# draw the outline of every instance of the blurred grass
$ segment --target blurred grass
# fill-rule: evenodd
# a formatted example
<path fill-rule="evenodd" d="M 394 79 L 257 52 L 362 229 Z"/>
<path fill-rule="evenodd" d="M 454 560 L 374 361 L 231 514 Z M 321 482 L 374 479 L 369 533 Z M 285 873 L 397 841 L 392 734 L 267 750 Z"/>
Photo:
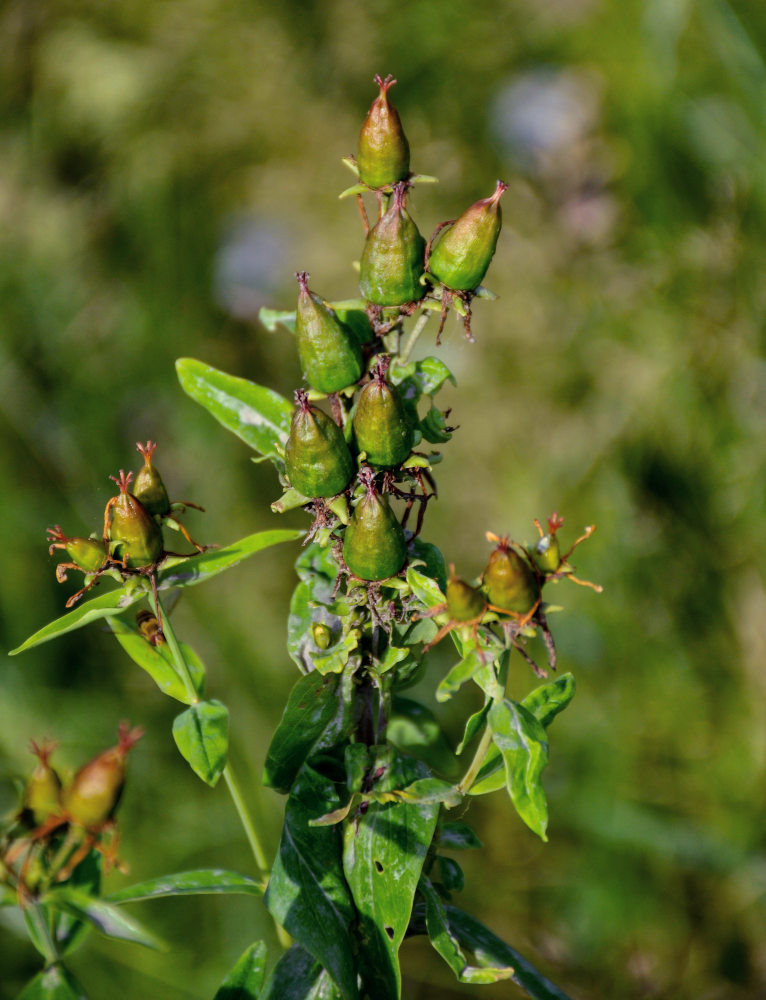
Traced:
<path fill-rule="evenodd" d="M 468 859 L 464 905 L 539 964 L 575 997 L 757 998 L 766 993 L 764 808 L 766 595 L 764 591 L 765 409 L 766 12 L 755 2 L 508 0 L 249 3 L 196 0 L 119 4 L 15 1 L 0 11 L 0 480 L 4 484 L 0 608 L 5 649 L 62 611 L 63 596 L 44 548 L 44 528 L 58 521 L 70 535 L 95 529 L 111 488 L 107 476 L 136 463 L 135 440 L 159 439 L 158 463 L 173 495 L 208 508 L 188 520 L 194 537 L 223 542 L 278 522 L 267 507 L 279 490 L 274 476 L 184 397 L 174 380 L 173 360 L 187 354 L 290 393 L 301 373 L 288 335 L 268 334 L 253 320 L 260 304 L 290 307 L 298 268 L 330 299 L 350 296 L 361 239 L 354 207 L 335 200 L 349 180 L 338 159 L 353 150 L 377 71 L 398 76 L 395 98 L 413 148 L 413 166 L 442 182 L 414 192 L 412 212 L 425 233 L 507 179 L 504 230 L 488 281 L 501 300 L 476 304 L 472 347 L 451 319 L 442 354 L 460 383 L 443 395 L 460 427 L 439 470 L 440 497 L 425 530 L 465 576 L 478 574 L 486 558 L 485 529 L 532 538 L 532 518 L 564 513 L 566 539 L 593 521 L 599 530 L 576 556 L 581 575 L 604 583 L 603 597 L 562 582 L 554 595 L 567 609 L 553 621 L 562 667 L 576 672 L 579 695 L 552 729 L 550 844 L 540 845 L 500 796 L 478 801 L 471 812 L 486 848 Z M 147 726 L 121 810 L 125 857 L 136 879 L 197 864 L 249 869 L 249 858 L 224 789 L 204 789 L 185 768 L 168 737 L 173 709 L 95 627 L 3 663 L 0 708 L 1 805 L 12 807 L 11 777 L 28 772 L 27 740 L 47 735 L 61 740 L 60 760 L 73 768 L 111 741 L 122 716 Z M 209 662 L 211 691 L 231 705 L 236 760 L 275 845 L 281 800 L 258 786 L 261 761 L 295 672 L 283 649 L 293 552 L 280 550 L 183 599 L 174 615 L 180 632 Z M 91 940 L 74 965 L 93 997 L 112 995 L 116 974 L 125 997 L 209 997 L 247 943 L 263 935 L 277 952 L 262 906 L 244 899 L 205 900 L 137 908 L 173 946 L 162 956 Z M 414 941 L 404 948 L 410 999 L 469 995 Z M 37 961 L 9 929 L 0 938 L 1 997 L 13 998 Z M 464 705 L 437 709 L 456 738 Z M 533 681 L 519 660 L 512 686 L 522 695 Z M 449 660 L 438 650 L 424 697 Z M 480 995 L 508 996 L 514 989 L 498 985 Z"/>

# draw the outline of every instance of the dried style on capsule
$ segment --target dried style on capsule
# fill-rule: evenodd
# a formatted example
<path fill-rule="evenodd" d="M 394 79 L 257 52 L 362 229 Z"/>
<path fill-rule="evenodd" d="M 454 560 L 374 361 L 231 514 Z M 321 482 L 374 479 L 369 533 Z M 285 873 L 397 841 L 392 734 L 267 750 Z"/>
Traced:
<path fill-rule="evenodd" d="M 379 581 L 395 575 L 402 569 L 406 559 L 406 543 L 403 530 L 389 504 L 388 496 L 379 494 L 375 488 L 373 471 L 365 467 L 359 474 L 360 481 L 365 485 L 366 491 L 356 505 L 348 525 L 345 530 L 343 544 L 343 556 L 347 567 L 354 576 L 367 581 Z"/>
<path fill-rule="evenodd" d="M 339 320 L 335 312 L 308 288 L 309 274 L 299 271 L 296 275 L 300 288 L 296 313 L 296 330 L 298 350 L 303 371 L 310 386 L 320 392 L 330 394 L 338 391 L 356 382 L 362 374 L 364 366 L 361 348 L 353 332 Z"/>
<path fill-rule="evenodd" d="M 320 409 L 310 405 L 305 390 L 297 390 L 296 395 L 297 407 L 293 415 L 289 436 L 285 448 L 285 468 L 291 485 L 306 497 L 332 497 L 344 490 L 353 477 L 354 463 L 340 427 Z"/>
<path fill-rule="evenodd" d="M 357 153 L 357 164 L 360 180 L 371 188 L 376 189 L 394 184 L 406 178 L 409 172 L 410 150 L 397 110 L 389 101 L 388 91 L 397 82 L 390 74 L 383 80 L 378 74 L 373 81 L 379 86 L 379 93 L 373 102 L 360 132 Z"/>
<path fill-rule="evenodd" d="M 397 306 L 421 300 L 425 294 L 425 286 L 419 282 L 424 269 L 425 241 L 405 208 L 406 185 L 400 183 L 395 186 L 392 204 L 368 234 L 360 262 L 360 290 L 366 301 L 379 306 Z"/>
<path fill-rule="evenodd" d="M 360 450 L 366 453 L 368 462 L 374 466 L 389 468 L 400 464 L 410 455 L 413 445 L 414 431 L 397 387 L 385 380 L 390 359 L 382 355 L 377 361 L 372 380 L 362 389 L 353 420 L 353 426 L 357 444 Z"/>

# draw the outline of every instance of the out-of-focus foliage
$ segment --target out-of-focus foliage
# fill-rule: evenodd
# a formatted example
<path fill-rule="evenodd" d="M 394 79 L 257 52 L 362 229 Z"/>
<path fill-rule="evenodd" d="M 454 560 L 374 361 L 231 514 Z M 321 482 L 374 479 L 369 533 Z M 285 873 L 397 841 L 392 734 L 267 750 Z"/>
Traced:
<path fill-rule="evenodd" d="M 6 650 L 61 611 L 68 591 L 56 584 L 43 533 L 56 521 L 71 535 L 96 530 L 118 468 L 136 467 L 135 440 L 158 439 L 157 461 L 173 497 L 202 503 L 209 513 L 187 518 L 194 537 L 224 543 L 255 530 L 303 524 L 298 514 L 278 522 L 267 507 L 279 492 L 274 476 L 180 392 L 173 359 L 191 355 L 289 394 L 301 378 L 291 335 L 265 332 L 254 320 L 259 305 L 292 307 L 299 268 L 328 299 L 353 296 L 362 234 L 353 204 L 334 200 L 350 178 L 338 161 L 353 150 L 377 72 L 397 75 L 396 102 L 413 149 L 413 169 L 440 177 L 439 186 L 415 190 L 411 211 L 425 233 L 506 179 L 504 229 L 487 283 L 501 299 L 475 306 L 473 347 L 450 319 L 442 354 L 460 381 L 451 421 L 461 425 L 439 477 L 440 500 L 429 521 L 433 539 L 468 577 L 486 561 L 485 529 L 533 538 L 532 518 L 564 513 L 563 542 L 593 520 L 599 529 L 577 558 L 584 575 L 605 584 L 602 597 L 562 584 L 563 613 L 554 620 L 562 667 L 577 676 L 578 696 L 561 721 L 548 773 L 550 843 L 542 846 L 499 797 L 472 806 L 486 850 L 462 859 L 469 884 L 488 888 L 460 901 L 577 997 L 756 998 L 766 992 L 764 843 L 766 594 L 764 588 L 766 241 L 766 14 L 760 4 L 719 0 L 524 0 L 232 3 L 215 0 L 116 3 L 12 0 L 0 14 L 0 480 L 3 484 L 1 611 Z M 12 777 L 30 771 L 29 738 L 57 737 L 63 763 L 105 743 L 121 716 L 146 725 L 121 810 L 125 855 L 137 881 L 168 870 L 215 865 L 248 871 L 248 854 L 225 794 L 196 782 L 166 736 L 171 710 L 107 635 L 92 627 L 3 663 L 0 704 L 2 807 L 13 807 Z M 211 666 L 210 691 L 232 705 L 231 741 L 251 780 L 250 799 L 268 816 L 280 805 L 258 782 L 265 749 L 296 671 L 283 647 L 292 553 L 277 549 L 257 570 L 247 564 L 179 604 L 173 619 Z M 73 966 L 95 996 L 122 995 L 169 999 L 209 996 L 249 942 L 272 935 L 259 902 L 205 898 L 137 907 L 174 949 L 168 954 L 130 953 L 93 941 Z M 418 945 L 404 944 L 407 997 L 466 995 Z M 6 926 L 0 939 L 1 997 L 13 997 L 37 965 Z M 511 694 L 523 697 L 532 679 L 519 658 Z M 512 988 L 498 984 L 481 995 L 506 997 Z M 435 688 L 440 662 L 437 651 L 427 684 Z"/>

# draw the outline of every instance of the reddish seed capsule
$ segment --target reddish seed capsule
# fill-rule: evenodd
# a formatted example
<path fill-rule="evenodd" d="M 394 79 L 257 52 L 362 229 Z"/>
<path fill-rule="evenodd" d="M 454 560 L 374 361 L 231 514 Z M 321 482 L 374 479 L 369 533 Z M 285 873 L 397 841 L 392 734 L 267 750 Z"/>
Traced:
<path fill-rule="evenodd" d="M 135 479 L 132 492 L 134 497 L 139 500 L 150 514 L 162 516 L 170 514 L 171 506 L 168 493 L 159 471 L 153 466 L 152 461 L 153 454 L 157 446 L 155 442 L 147 441 L 145 446 L 137 442 L 137 448 L 144 458 L 144 464 Z"/>
<path fill-rule="evenodd" d="M 394 184 L 406 178 L 409 171 L 410 154 L 409 145 L 403 130 L 397 110 L 388 100 L 388 91 L 397 81 L 390 75 L 383 80 L 378 74 L 373 81 L 379 86 L 379 93 L 373 102 L 359 135 L 357 159 L 360 181 L 375 189 Z"/>
<path fill-rule="evenodd" d="M 104 825 L 114 814 L 124 787 L 126 771 L 126 755 L 144 733 L 140 727 L 132 729 L 125 723 L 121 723 L 117 745 L 103 752 L 80 768 L 69 787 L 63 792 L 63 804 L 70 821 L 88 829 L 96 829 Z"/>
<path fill-rule="evenodd" d="M 533 611 L 539 602 L 540 596 L 538 581 L 530 565 L 511 547 L 508 537 L 499 538 L 491 533 L 487 533 L 488 540 L 498 542 L 496 549 L 492 552 L 482 577 L 483 588 L 493 609 L 504 611 L 518 615 L 526 615 Z"/>
<path fill-rule="evenodd" d="M 162 558 L 163 542 L 161 529 L 145 506 L 129 490 L 133 475 L 120 470 L 120 478 L 110 477 L 119 487 L 119 495 L 108 502 L 105 512 L 105 536 L 113 544 L 112 554 L 130 568 L 142 568 L 154 565 Z"/>

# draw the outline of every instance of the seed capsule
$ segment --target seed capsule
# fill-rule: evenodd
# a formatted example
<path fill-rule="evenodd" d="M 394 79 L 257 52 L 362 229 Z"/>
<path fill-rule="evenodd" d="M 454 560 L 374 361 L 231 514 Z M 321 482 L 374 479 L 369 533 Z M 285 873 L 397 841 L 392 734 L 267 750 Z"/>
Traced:
<path fill-rule="evenodd" d="M 39 745 L 32 741 L 30 749 L 38 757 L 38 763 L 26 783 L 22 802 L 23 810 L 28 813 L 36 826 L 42 825 L 52 815 L 61 811 L 61 797 L 62 783 L 57 773 L 49 763 L 50 756 L 57 745 L 44 741 Z"/>
<path fill-rule="evenodd" d="M 368 234 L 360 262 L 360 287 L 362 295 L 372 304 L 384 306 L 394 306 L 421 300 L 425 294 L 425 288 L 419 281 L 424 269 L 425 242 L 405 208 L 405 184 L 397 184 L 394 188 L 394 198 L 390 207 Z"/>
<path fill-rule="evenodd" d="M 499 202 L 508 185 L 498 180 L 494 194 L 488 198 L 477 201 L 443 232 L 430 253 L 427 270 L 444 285 L 455 290 L 472 291 L 480 284 L 487 271 L 495 251 L 502 223 L 502 215 Z"/>
<path fill-rule="evenodd" d="M 143 731 L 140 727 L 130 730 L 127 724 L 121 723 L 117 745 L 103 752 L 83 766 L 76 774 L 71 784 L 63 793 L 63 804 L 71 822 L 90 829 L 95 829 L 104 825 L 113 815 L 122 793 L 125 781 L 125 759 L 128 752 L 143 735 Z"/>
<path fill-rule="evenodd" d="M 366 467 L 359 473 L 359 477 L 366 487 L 366 494 L 358 501 L 344 535 L 343 554 L 348 569 L 358 578 L 369 581 L 382 580 L 395 575 L 402 569 L 406 558 L 406 543 L 403 530 L 389 504 L 387 495 L 379 495 L 375 488 L 373 471 Z"/>
<path fill-rule="evenodd" d="M 359 379 L 364 369 L 361 347 L 352 332 L 323 301 L 308 289 L 309 274 L 299 271 L 296 275 L 300 287 L 296 315 L 296 330 L 298 350 L 302 367 L 309 385 L 321 393 L 332 393 L 351 385 Z"/>
<path fill-rule="evenodd" d="M 325 623 L 315 622 L 312 626 L 312 633 L 315 644 L 322 650 L 326 650 L 332 644 L 332 633 L 330 629 Z"/>
<path fill-rule="evenodd" d="M 538 583 L 534 572 L 530 566 L 511 546 L 507 536 L 502 539 L 487 532 L 487 538 L 498 543 L 496 548 L 491 554 L 482 578 L 483 588 L 493 608 L 520 615 L 525 615 L 532 611 L 539 602 L 540 594 Z"/>
<path fill-rule="evenodd" d="M 119 487 L 121 493 L 108 502 L 105 512 L 105 536 L 111 543 L 115 543 L 113 555 L 130 568 L 144 568 L 160 561 L 163 551 L 162 531 L 153 517 L 140 501 L 128 491 L 134 474 L 120 470 L 120 478 L 110 477 Z"/>
<path fill-rule="evenodd" d="M 353 419 L 353 426 L 358 447 L 367 454 L 367 460 L 373 465 L 386 468 L 398 465 L 408 457 L 412 449 L 414 431 L 397 387 L 387 382 L 385 377 L 389 362 L 388 357 L 382 356 L 378 359 L 373 378 L 362 390 Z"/>
<path fill-rule="evenodd" d="M 379 94 L 373 102 L 360 132 L 357 153 L 357 164 L 360 180 L 375 189 L 394 184 L 406 177 L 409 171 L 410 149 L 397 111 L 388 99 L 388 90 L 397 82 L 390 74 L 383 80 L 377 74 L 374 81 L 379 87 Z"/>
<path fill-rule="evenodd" d="M 93 538 L 73 537 L 66 537 L 58 524 L 53 528 L 48 528 L 49 554 L 53 555 L 55 549 L 62 549 L 66 551 L 75 566 L 86 573 L 96 572 L 104 564 L 106 557 L 106 548 L 102 540 Z"/>
<path fill-rule="evenodd" d="M 148 440 L 145 446 L 137 442 L 137 448 L 144 458 L 144 465 L 136 477 L 133 487 L 133 496 L 140 501 L 150 514 L 163 516 L 171 513 L 171 507 L 167 490 L 159 472 L 152 464 L 152 457 L 157 445 Z"/>
<path fill-rule="evenodd" d="M 480 589 L 473 587 L 462 579 L 454 575 L 454 566 L 453 571 L 447 583 L 446 592 L 447 610 L 451 620 L 457 622 L 467 622 L 475 620 L 481 616 L 486 607 L 486 601 Z"/>
<path fill-rule="evenodd" d="M 293 487 L 307 497 L 332 497 L 344 490 L 352 478 L 354 469 L 353 459 L 339 426 L 321 410 L 309 404 L 306 391 L 301 389 L 296 392 L 297 408 L 293 415 L 290 432 L 285 449 L 285 465 L 287 474 Z"/>
<path fill-rule="evenodd" d="M 527 550 L 535 566 L 544 574 L 555 574 L 562 562 L 560 548 L 556 531 L 564 524 L 563 520 L 555 512 L 548 520 L 548 532 L 544 533 L 537 519 L 535 521 L 540 537 L 534 545 L 529 546 Z"/>

